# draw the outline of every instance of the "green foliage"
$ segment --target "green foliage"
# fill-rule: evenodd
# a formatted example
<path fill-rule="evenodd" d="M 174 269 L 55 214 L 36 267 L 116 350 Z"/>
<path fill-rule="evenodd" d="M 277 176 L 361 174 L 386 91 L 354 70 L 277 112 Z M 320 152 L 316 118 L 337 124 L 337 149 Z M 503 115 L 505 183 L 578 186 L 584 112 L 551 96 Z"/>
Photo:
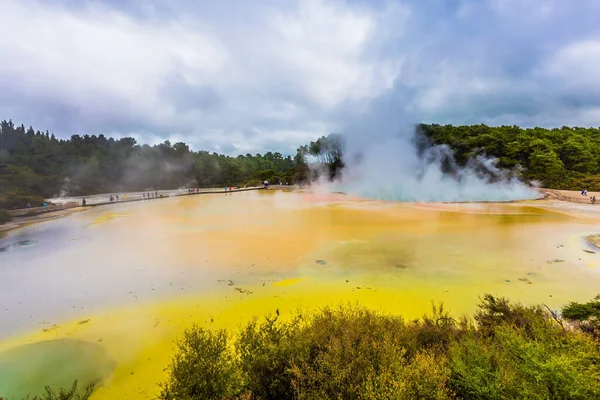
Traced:
<path fill-rule="evenodd" d="M 82 392 L 78 390 L 78 382 L 79 381 L 75 380 L 71 388 L 67 389 L 62 388 L 57 392 L 48 386 L 45 387 L 45 393 L 39 396 L 35 396 L 32 398 L 28 396 L 23 400 L 88 400 L 91 396 L 94 390 L 94 385 L 89 386 Z M 0 400 L 4 400 L 1 396 Z"/>
<path fill-rule="evenodd" d="M 578 331 L 566 330 L 540 307 L 512 304 L 505 299 L 485 295 L 472 322 L 467 319 L 457 322 L 440 306 L 434 306 L 432 313 L 418 320 L 406 322 L 400 317 L 384 315 L 359 307 L 326 308 L 310 315 L 298 315 L 287 323 L 269 315 L 261 324 L 256 319 L 242 328 L 234 344 L 228 343 L 226 333 L 220 332 L 211 334 L 196 327 L 185 333 L 186 346 L 180 346 L 173 360 L 168 381 L 163 386 L 162 399 L 226 399 L 230 398 L 275 399 L 286 398 L 309 399 L 440 399 L 463 398 L 498 399 L 511 398 L 554 399 L 584 399 L 600 397 L 600 350 L 593 338 Z"/>
<path fill-rule="evenodd" d="M 246 325 L 241 332 L 236 347 L 239 357 L 239 367 L 246 377 L 247 389 L 257 397 L 263 399 L 293 398 L 293 393 L 289 361 L 295 352 L 295 341 L 301 320 L 297 319 L 292 323 L 278 323 L 278 317 L 267 316 L 261 325 L 255 320 Z"/>
<path fill-rule="evenodd" d="M 401 318 L 381 315 L 359 307 L 343 307 L 336 309 L 325 309 L 311 316 L 295 338 L 294 342 L 297 349 L 291 362 L 292 382 L 297 399 L 329 398 L 388 399 L 433 398 L 439 399 L 450 398 L 451 391 L 444 385 L 450 376 L 444 358 L 418 345 L 419 330 L 417 325 L 407 325 Z"/>
<path fill-rule="evenodd" d="M 480 304 L 474 318 L 479 328 L 479 333 L 486 335 L 493 335 L 497 326 L 504 324 L 514 326 L 526 333 L 532 333 L 535 328 L 535 324 L 545 323 L 547 314 L 540 306 L 536 306 L 526 307 L 519 304 L 512 304 L 505 298 L 497 298 L 489 294 L 485 294 Z"/>
<path fill-rule="evenodd" d="M 597 368 L 600 357 L 597 346 L 593 341 L 574 333 L 567 333 L 548 320 L 531 323 L 535 328 L 529 332 L 508 323 L 502 323 L 494 328 L 494 337 L 480 335 L 475 331 L 467 332 L 460 341 L 454 342 L 449 351 L 450 367 L 452 371 L 452 385 L 459 397 L 468 398 L 502 399 L 509 398 L 546 399 L 580 399 L 597 398 L 600 394 L 600 381 Z"/>
<path fill-rule="evenodd" d="M 433 144 L 447 144 L 454 152 L 454 159 L 460 165 L 465 165 L 471 159 L 479 155 L 497 158 L 497 167 L 511 169 L 519 166 L 523 169 L 522 178 L 531 181 L 539 181 L 546 187 L 580 190 L 584 188 L 591 190 L 600 190 L 600 141 L 599 128 L 566 127 L 550 129 L 539 128 L 523 129 L 516 126 L 507 126 L 489 127 L 485 125 L 461 126 L 446 125 L 442 126 L 436 124 L 428 125 L 422 124 L 417 126 L 417 132 Z M 424 143 L 423 137 L 416 142 Z"/>
<path fill-rule="evenodd" d="M 593 334 L 598 339 L 600 339 L 600 295 L 597 295 L 594 299 L 588 302 L 584 303 L 571 302 L 562 309 L 562 315 L 564 318 L 577 324 L 578 327 L 585 332 Z"/>
<path fill-rule="evenodd" d="M 583 321 L 593 317 L 600 318 L 600 298 L 598 295 L 595 300 L 586 303 L 582 303 L 572 302 L 570 303 L 562 309 L 562 316 L 567 319 L 577 321 Z"/>
<path fill-rule="evenodd" d="M 234 357 L 229 348 L 229 338 L 225 331 L 212 332 L 195 326 L 185 332 L 183 337 L 177 344 L 177 352 L 169 367 L 170 375 L 168 380 L 161 384 L 162 389 L 158 399 L 165 400 L 218 399 L 231 398 L 240 394 L 241 383 L 239 374 L 234 363 Z"/>
<path fill-rule="evenodd" d="M 153 189 L 171 189 L 190 186 L 205 187 L 233 186 L 258 183 L 267 180 L 273 183 L 303 183 L 322 176 L 332 179 L 345 167 L 343 139 L 339 134 L 330 134 L 298 148 L 294 156 L 271 152 L 253 155 L 249 154 L 233 157 L 205 151 L 191 151 L 185 143 L 172 144 L 168 141 L 154 146 L 140 145 L 132 138 L 113 139 L 100 135 L 73 135 L 69 140 L 58 140 L 52 135 L 21 126 L 15 126 L 12 121 L 1 121 L 0 127 L 0 207 L 8 208 L 25 207 L 27 196 L 52 197 L 61 193 L 75 195 Z M 516 126 L 489 127 L 485 125 L 461 126 L 417 125 L 415 142 L 420 152 L 430 145 L 446 145 L 453 151 L 443 163 L 445 167 L 452 165 L 465 166 L 479 156 L 495 157 L 497 167 L 513 171 L 513 175 L 530 182 L 537 181 L 548 187 L 560 189 L 577 189 L 600 190 L 600 129 L 575 127 L 522 129 Z"/>
<path fill-rule="evenodd" d="M 41 207 L 45 201 L 43 197 L 38 195 L 29 195 L 22 192 L 9 189 L 0 195 L 0 207 L 2 208 L 9 209 L 26 208 L 28 204 L 32 207 Z"/>
<path fill-rule="evenodd" d="M 54 136 L 20 126 L 16 126 L 10 121 L 1 121 L 0 127 L 0 207 L 9 209 L 25 207 L 27 203 L 35 206 L 46 198 L 62 194 L 74 195 L 155 189 L 173 189 L 183 187 L 204 187 L 235 186 L 251 183 L 258 183 L 258 177 L 272 182 L 293 184 L 307 178 L 306 174 L 295 171 L 299 161 L 304 162 L 304 157 L 285 156 L 277 152 L 253 155 L 249 154 L 234 157 L 203 151 L 192 152 L 185 143 L 172 144 L 168 141 L 154 146 L 140 145 L 132 138 L 124 138 L 117 140 L 100 135 L 73 135 L 69 140 L 58 140 Z M 304 164 L 300 169 L 305 171 Z"/>
<path fill-rule="evenodd" d="M 7 210 L 3 209 L 0 209 L 0 225 L 4 224 L 11 221 L 12 219 L 11 215 L 9 214 Z"/>

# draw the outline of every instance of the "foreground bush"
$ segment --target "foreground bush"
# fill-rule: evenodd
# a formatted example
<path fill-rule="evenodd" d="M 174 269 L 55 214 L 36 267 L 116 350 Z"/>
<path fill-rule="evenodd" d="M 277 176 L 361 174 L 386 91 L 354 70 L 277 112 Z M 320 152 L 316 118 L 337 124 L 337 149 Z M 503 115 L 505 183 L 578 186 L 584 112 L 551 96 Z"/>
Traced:
<path fill-rule="evenodd" d="M 78 390 L 78 382 L 77 380 L 73 382 L 71 389 L 66 389 L 62 388 L 56 391 L 51 388 L 46 386 L 44 394 L 32 397 L 29 396 L 22 400 L 88 400 L 92 394 L 94 390 L 94 385 L 89 386 L 83 391 Z M 5 400 L 4 398 L 0 396 L 0 400 Z"/>
<path fill-rule="evenodd" d="M 562 311 L 563 317 L 577 326 L 580 330 L 593 335 L 595 337 L 600 340 L 600 295 L 597 295 L 593 300 L 586 303 L 579 303 L 573 302 L 564 307 Z"/>
<path fill-rule="evenodd" d="M 172 362 L 170 372 L 171 376 L 169 380 L 162 384 L 162 399 L 172 399 L 205 398 L 210 399 L 231 398 L 240 394 L 239 388 L 241 387 L 240 376 L 236 367 L 234 357 L 229 348 L 228 334 L 224 331 L 213 332 L 194 326 L 193 328 L 185 332 L 183 337 L 177 344 L 177 352 Z"/>
<path fill-rule="evenodd" d="M 473 321 L 467 319 L 457 322 L 442 308 L 434 307 L 433 313 L 415 321 L 406 321 L 399 317 L 384 315 L 358 307 L 327 308 L 308 316 L 298 315 L 287 323 L 270 316 L 262 322 L 255 320 L 248 324 L 233 338 L 223 331 L 211 332 L 195 326 L 186 332 L 170 365 L 168 379 L 162 385 L 160 399 L 437 399 L 463 398 L 494 399 L 517 398 L 546 399 L 584 399 L 600 397 L 600 350 L 591 336 L 578 331 L 565 329 L 540 307 L 527 307 L 485 295 Z"/>

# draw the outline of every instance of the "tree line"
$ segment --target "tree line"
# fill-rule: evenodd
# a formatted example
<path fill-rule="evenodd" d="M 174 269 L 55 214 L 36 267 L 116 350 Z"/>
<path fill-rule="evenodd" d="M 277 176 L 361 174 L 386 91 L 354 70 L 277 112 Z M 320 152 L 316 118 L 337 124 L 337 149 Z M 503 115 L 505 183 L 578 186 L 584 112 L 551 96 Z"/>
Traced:
<path fill-rule="evenodd" d="M 11 121 L 3 120 L 0 124 L 0 209 L 22 208 L 28 203 L 33 206 L 40 206 L 44 199 L 62 195 L 70 196 L 123 191 L 133 191 L 180 188 L 185 187 L 214 187 L 245 184 L 256 185 L 266 180 L 275 183 L 293 184 L 306 181 L 312 177 L 308 165 L 319 161 L 328 141 L 325 137 L 298 149 L 295 156 L 272 152 L 261 154 L 247 154 L 234 157 L 207 151 L 192 151 L 187 144 L 180 142 L 172 144 L 168 141 L 157 145 L 138 144 L 134 138 L 128 137 L 116 139 L 100 135 L 74 135 L 67 139 L 59 139 L 53 134 L 16 125 Z"/>
<path fill-rule="evenodd" d="M 496 158 L 496 167 L 506 170 L 512 170 L 525 182 L 538 182 L 547 188 L 579 190 L 583 189 L 600 190 L 600 128 L 563 127 L 548 129 L 538 127 L 526 129 L 515 126 L 490 127 L 485 125 L 460 126 L 429 124 L 421 124 L 417 126 L 418 143 L 423 147 L 431 145 L 447 145 L 452 151 L 454 160 L 459 166 L 464 166 L 479 156 Z"/>
<path fill-rule="evenodd" d="M 157 145 L 140 144 L 130 137 L 116 139 L 100 135 L 73 135 L 68 139 L 59 139 L 52 134 L 4 120 L 0 124 L 0 209 L 22 208 L 28 203 L 34 206 L 42 204 L 45 198 L 63 195 L 85 195 L 108 192 L 171 189 L 186 187 L 216 187 L 228 185 L 258 184 L 266 180 L 275 183 L 293 184 L 309 182 L 324 172 L 332 180 L 344 169 L 343 137 L 337 134 L 330 134 L 298 148 L 295 155 L 286 155 L 276 152 L 230 156 L 201 150 L 193 151 L 183 141 L 173 144 L 168 141 Z M 434 145 L 445 145 L 451 149 L 450 155 L 453 159 L 447 165 L 464 166 L 481 156 L 495 159 L 496 167 L 510 172 L 526 182 L 540 182 L 543 186 L 561 189 L 577 189 L 600 190 L 600 128 L 565 127 L 550 129 L 539 128 L 525 129 L 515 126 L 490 127 L 485 125 L 460 126 L 429 124 L 418 124 L 415 130 L 415 139 L 419 151 Z M 445 172 L 452 172 L 449 166 Z"/>

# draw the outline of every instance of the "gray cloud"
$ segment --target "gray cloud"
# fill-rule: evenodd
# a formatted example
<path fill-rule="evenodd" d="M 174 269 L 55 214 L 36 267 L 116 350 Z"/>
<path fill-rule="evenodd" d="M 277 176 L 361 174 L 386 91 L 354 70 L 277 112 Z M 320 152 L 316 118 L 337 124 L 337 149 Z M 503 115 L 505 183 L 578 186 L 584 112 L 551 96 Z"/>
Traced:
<path fill-rule="evenodd" d="M 345 126 L 375 105 L 382 107 L 382 130 L 397 117 L 397 126 L 414 122 L 516 124 L 528 126 L 600 125 L 600 68 L 600 29 L 597 22 L 600 4 L 593 0 L 579 0 L 576 5 L 564 0 L 426 0 L 377 2 L 300 0 L 296 2 L 262 1 L 195 2 L 190 0 L 117 1 L 113 0 L 76 1 L 6 0 L 0 3 L 3 22 L 0 26 L 0 116 L 53 131 L 61 137 L 84 132 L 121 136 L 130 135 L 151 143 L 183 140 L 194 148 L 240 153 L 270 150 L 291 153 L 299 145 Z"/>

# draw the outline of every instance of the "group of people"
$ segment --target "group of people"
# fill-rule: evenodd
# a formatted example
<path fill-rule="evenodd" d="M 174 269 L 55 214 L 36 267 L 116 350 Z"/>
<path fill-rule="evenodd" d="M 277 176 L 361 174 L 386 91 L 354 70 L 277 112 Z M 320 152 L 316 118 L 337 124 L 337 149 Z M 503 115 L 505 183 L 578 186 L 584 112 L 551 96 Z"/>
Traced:
<path fill-rule="evenodd" d="M 143 198 L 146 199 L 152 198 L 159 197 L 157 191 L 153 192 L 155 193 L 149 192 L 144 192 L 143 194 Z M 162 198 L 162 195 L 161 196 Z"/>
<path fill-rule="evenodd" d="M 588 192 L 586 189 L 584 189 L 581 191 L 581 195 L 584 196 L 586 196 L 587 198 Z M 592 204 L 595 204 L 596 198 L 595 194 L 594 196 L 591 197 L 590 200 Z"/>

